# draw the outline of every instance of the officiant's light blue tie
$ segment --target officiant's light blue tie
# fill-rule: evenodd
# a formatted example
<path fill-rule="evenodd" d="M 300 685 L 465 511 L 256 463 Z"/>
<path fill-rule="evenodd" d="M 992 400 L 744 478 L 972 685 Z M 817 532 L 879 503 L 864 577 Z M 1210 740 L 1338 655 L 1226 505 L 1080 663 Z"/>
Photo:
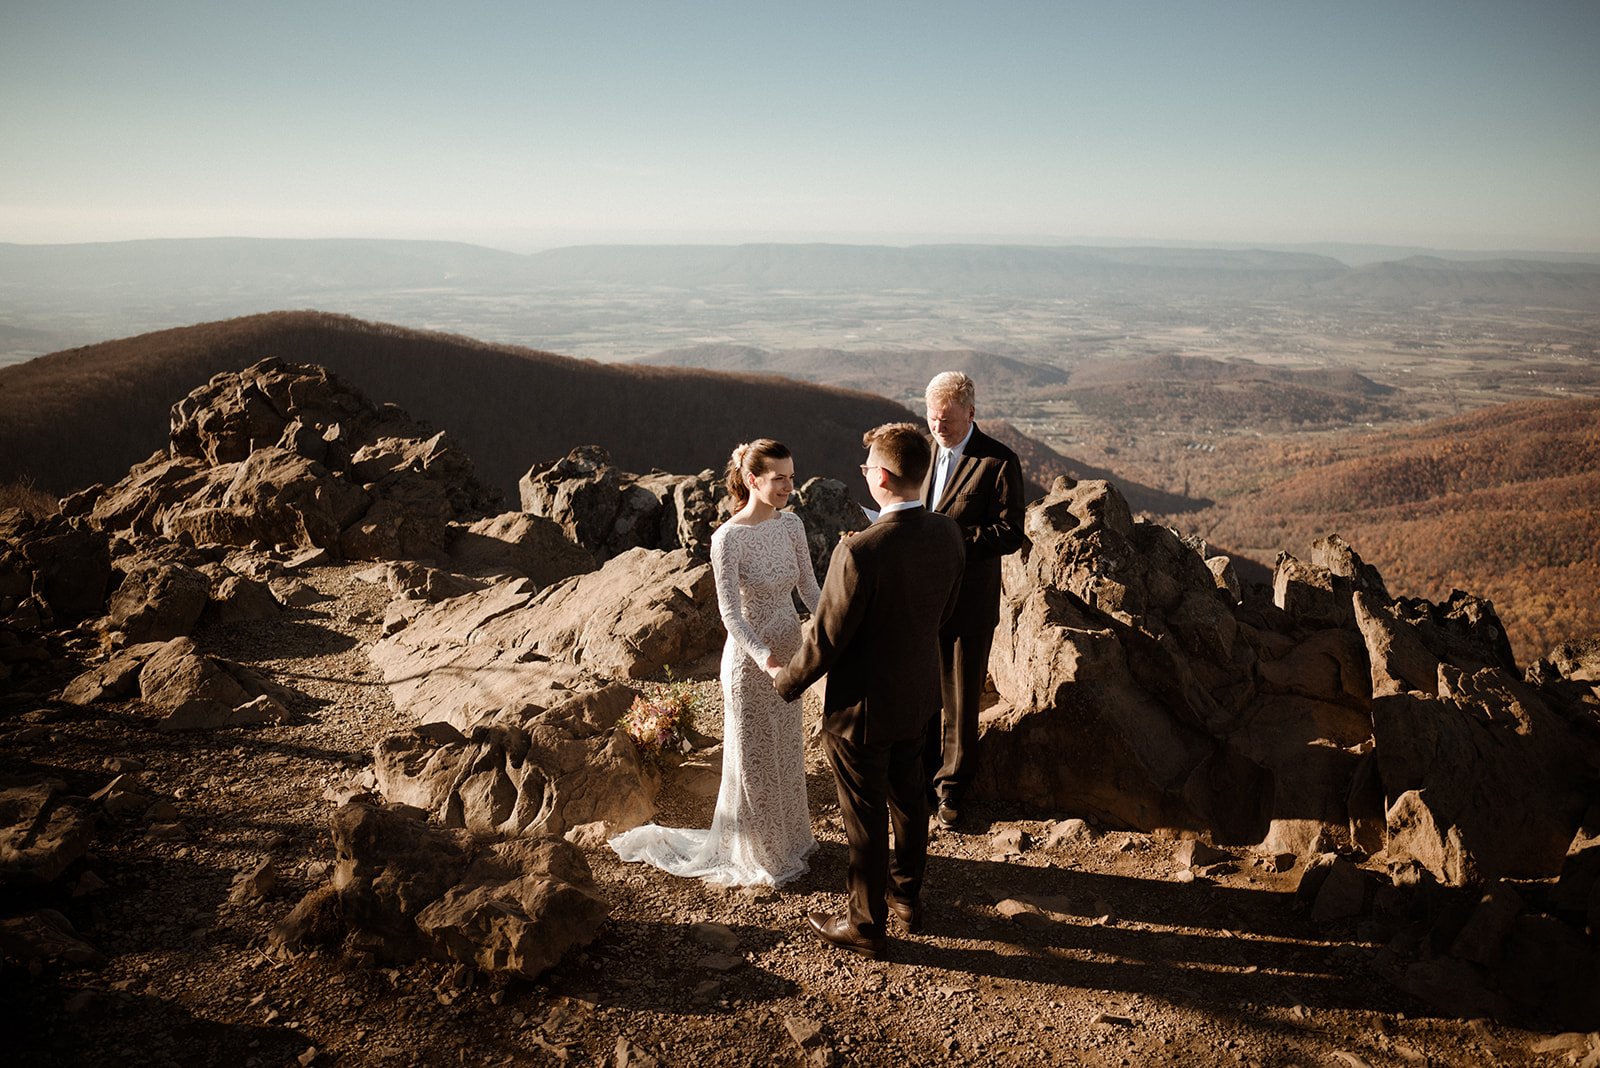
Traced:
<path fill-rule="evenodd" d="M 938 507 L 948 480 L 951 454 L 949 449 L 941 449 L 937 463 L 935 485 L 931 504 L 934 508 Z"/>

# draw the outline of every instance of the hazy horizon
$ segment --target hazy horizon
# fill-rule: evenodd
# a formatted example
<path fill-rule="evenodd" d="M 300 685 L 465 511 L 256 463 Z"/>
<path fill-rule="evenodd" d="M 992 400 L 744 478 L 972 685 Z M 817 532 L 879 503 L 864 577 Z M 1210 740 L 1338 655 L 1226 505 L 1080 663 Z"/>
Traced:
<path fill-rule="evenodd" d="M 1600 39 L 1600 4 L 1555 0 L 1513 6 L 1479 2 L 1353 3 L 1343 6 L 1025 3 L 993 8 L 951 2 L 899 7 L 706 3 L 682 10 L 636 1 L 567 6 L 471 2 L 431 11 L 373 3 L 252 5 L 165 0 L 143 5 L 20 2 L 0 10 L 0 123 L 12 157 L 0 175 L 0 242 L 46 244 L 220 236 L 453 240 L 522 252 L 579 244 L 814 242 L 917 244 L 931 241 L 1238 246 L 1337 244 L 1471 251 L 1600 252 L 1600 139 L 1592 135 L 1600 87 L 1591 52 Z"/>

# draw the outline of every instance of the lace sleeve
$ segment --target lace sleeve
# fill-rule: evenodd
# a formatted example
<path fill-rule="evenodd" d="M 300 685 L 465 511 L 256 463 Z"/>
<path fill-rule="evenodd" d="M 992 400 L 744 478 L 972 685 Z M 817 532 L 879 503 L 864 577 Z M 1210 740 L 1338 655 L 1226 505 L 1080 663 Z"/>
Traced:
<path fill-rule="evenodd" d="M 797 571 L 799 578 L 797 586 L 802 600 L 809 612 L 816 613 L 820 591 L 811 561 L 808 542 L 803 522 L 797 516 L 789 525 L 795 552 Z"/>
<path fill-rule="evenodd" d="M 720 615 L 727 632 L 741 649 L 764 669 L 772 654 L 768 647 L 744 617 L 739 586 L 739 553 L 732 545 L 725 526 L 713 539 L 711 555 Z"/>

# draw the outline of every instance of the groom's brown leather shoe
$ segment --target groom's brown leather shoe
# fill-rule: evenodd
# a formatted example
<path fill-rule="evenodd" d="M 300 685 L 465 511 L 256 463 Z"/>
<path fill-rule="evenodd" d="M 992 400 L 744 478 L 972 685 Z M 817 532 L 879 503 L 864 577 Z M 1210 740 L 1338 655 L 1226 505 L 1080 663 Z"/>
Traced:
<path fill-rule="evenodd" d="M 921 902 L 911 902 L 901 901 L 891 897 L 886 897 L 886 902 L 889 912 L 901 922 L 909 933 L 920 933 L 923 928 L 924 917 Z"/>
<path fill-rule="evenodd" d="M 810 926 L 822 940 L 842 949 L 874 959 L 880 959 L 886 948 L 886 939 L 880 937 L 875 939 L 858 933 L 846 915 L 832 915 L 822 912 L 812 912 L 807 915 Z"/>

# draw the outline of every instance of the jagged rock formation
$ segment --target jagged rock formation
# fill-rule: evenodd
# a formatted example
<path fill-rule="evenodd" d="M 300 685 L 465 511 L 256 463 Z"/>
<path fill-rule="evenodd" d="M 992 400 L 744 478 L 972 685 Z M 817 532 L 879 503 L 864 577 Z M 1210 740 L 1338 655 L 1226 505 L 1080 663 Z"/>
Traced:
<path fill-rule="evenodd" d="M 564 836 L 587 824 L 603 823 L 613 834 L 643 823 L 654 814 L 661 773 L 641 757 L 634 744 L 612 729 L 635 695 L 629 688 L 612 683 L 546 710 L 535 710 L 518 724 L 495 719 L 478 725 L 467 736 L 445 723 L 433 723 L 406 735 L 394 735 L 376 747 L 374 771 L 378 790 L 387 800 L 413 805 L 443 825 L 491 835 Z"/>
<path fill-rule="evenodd" d="M 273 947 L 289 953 L 349 939 L 349 949 L 379 961 L 404 961 L 426 956 L 459 961 L 488 973 L 535 979 L 569 950 L 592 940 L 610 907 L 596 892 L 588 866 L 577 848 L 558 838 L 524 838 L 480 843 L 469 835 L 428 825 L 420 811 L 403 805 L 381 806 L 354 800 L 335 811 L 331 824 L 337 859 L 332 878 L 301 901 L 274 933 Z"/>
<path fill-rule="evenodd" d="M 559 461 L 531 468 L 518 483 L 522 511 L 555 521 L 571 540 L 591 553 L 600 563 L 635 548 L 670 550 L 681 548 L 696 557 L 706 557 L 713 528 L 729 514 L 726 492 L 711 469 L 685 476 L 656 471 L 641 476 L 617 470 L 604 447 L 591 445 L 575 448 Z"/>
<path fill-rule="evenodd" d="M 446 549 L 451 520 L 492 506 L 496 495 L 473 477 L 470 461 L 452 446 L 446 435 L 418 425 L 398 409 L 378 406 L 322 368 L 266 359 L 241 372 L 220 374 L 173 406 L 169 447 L 133 468 L 115 487 L 94 487 L 69 499 L 72 514 L 86 514 L 95 528 L 159 535 L 192 544 L 316 546 L 356 560 L 440 554 Z"/>
<path fill-rule="evenodd" d="M 723 639 L 709 563 L 693 560 L 683 549 L 667 553 L 635 547 L 594 572 L 539 590 L 526 579 L 509 580 L 422 609 L 401 629 L 374 645 L 370 657 L 390 686 L 396 706 L 409 711 L 421 722 L 447 721 L 466 732 L 483 717 L 522 716 L 531 705 L 549 705 L 595 683 L 597 675 L 640 680 L 696 662 L 719 649 Z"/>
<path fill-rule="evenodd" d="M 983 789 L 987 794 L 1143 829 L 1165 827 L 1276 852 L 1307 854 L 1335 845 L 1380 853 L 1394 867 L 1417 863 L 1444 884 L 1459 886 L 1504 876 L 1555 876 L 1596 790 L 1596 717 L 1558 688 L 1519 679 L 1491 605 L 1460 592 L 1443 605 L 1389 598 L 1380 576 L 1336 536 L 1318 541 L 1308 562 L 1281 556 L 1270 601 L 1249 593 L 1239 602 L 1216 570 L 1168 529 L 1133 520 L 1119 493 L 1107 483 L 1061 481 L 1028 511 L 1029 551 L 1007 559 L 1005 597 L 990 670 L 1003 703 L 985 717 Z"/>

